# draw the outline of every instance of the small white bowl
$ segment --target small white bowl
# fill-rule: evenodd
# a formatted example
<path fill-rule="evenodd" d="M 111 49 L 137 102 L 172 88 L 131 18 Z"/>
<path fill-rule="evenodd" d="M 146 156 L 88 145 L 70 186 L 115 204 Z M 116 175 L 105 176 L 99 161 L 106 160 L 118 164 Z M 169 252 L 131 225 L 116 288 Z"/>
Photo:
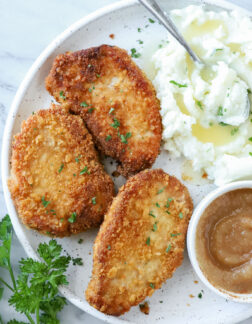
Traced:
<path fill-rule="evenodd" d="M 232 292 L 226 290 L 212 285 L 201 270 L 196 256 L 196 250 L 195 246 L 196 238 L 196 230 L 200 219 L 203 213 L 208 206 L 217 198 L 222 195 L 226 193 L 237 189 L 252 188 L 252 181 L 238 181 L 223 186 L 211 192 L 199 203 L 194 211 L 189 224 L 187 236 L 187 245 L 189 257 L 192 265 L 196 273 L 202 282 L 210 289 L 217 294 L 227 299 L 232 300 L 237 302 L 248 303 L 252 303 L 252 294 L 240 294 Z"/>

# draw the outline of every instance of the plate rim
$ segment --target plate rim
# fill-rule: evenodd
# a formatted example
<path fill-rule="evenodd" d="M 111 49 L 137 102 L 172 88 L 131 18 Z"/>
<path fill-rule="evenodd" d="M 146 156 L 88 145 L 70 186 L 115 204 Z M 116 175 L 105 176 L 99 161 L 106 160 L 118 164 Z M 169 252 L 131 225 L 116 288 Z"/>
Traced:
<path fill-rule="evenodd" d="M 8 188 L 7 181 L 9 177 L 9 164 L 11 149 L 13 124 L 20 104 L 34 76 L 47 59 L 56 49 L 60 45 L 68 38 L 77 31 L 92 22 L 110 13 L 137 5 L 139 5 L 138 0 L 121 0 L 101 8 L 89 14 L 84 16 L 72 24 L 68 27 L 49 43 L 29 68 L 18 88 L 10 107 L 5 124 L 3 135 L 1 155 L 2 156 L 1 167 L 1 174 L 4 197 L 8 213 L 11 219 L 14 230 L 19 241 L 28 256 L 36 260 L 40 260 L 36 252 L 32 247 L 24 232 L 24 225 L 20 222 Z M 59 289 L 60 293 L 70 302 L 80 309 L 97 318 L 111 324 L 134 323 L 134 322 L 123 319 L 113 316 L 107 315 L 90 306 L 85 299 L 81 299 L 74 294 L 69 288 L 61 286 Z M 251 11 L 229 2 L 225 0 L 198 0 L 199 4 L 209 4 L 221 7 L 225 10 L 232 9 L 236 9 L 246 14 L 251 16 Z M 248 312 L 244 312 L 243 316 L 232 320 L 244 320 L 252 316 L 252 308 Z"/>

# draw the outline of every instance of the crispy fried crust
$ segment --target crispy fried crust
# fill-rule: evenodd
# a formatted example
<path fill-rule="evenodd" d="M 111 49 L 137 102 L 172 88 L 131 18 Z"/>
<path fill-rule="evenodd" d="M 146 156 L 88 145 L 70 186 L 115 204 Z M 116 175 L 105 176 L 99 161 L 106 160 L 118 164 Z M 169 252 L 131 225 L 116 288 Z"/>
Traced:
<path fill-rule="evenodd" d="M 143 171 L 129 179 L 125 185 L 121 188 L 118 195 L 113 201 L 97 236 L 94 246 L 93 267 L 92 278 L 86 291 L 86 299 L 92 306 L 105 313 L 113 315 L 120 315 L 129 310 L 131 306 L 137 305 L 147 297 L 152 295 L 155 289 L 159 289 L 164 281 L 172 276 L 177 267 L 181 265 L 183 258 L 184 245 L 188 223 L 192 212 L 193 206 L 191 198 L 186 187 L 175 178 L 165 173 L 160 169 Z"/>
<path fill-rule="evenodd" d="M 105 172 L 98 159 L 91 136 L 85 127 L 80 117 L 67 114 L 62 110 L 52 105 L 53 109 L 41 110 L 23 122 L 21 132 L 15 136 L 12 149 L 12 164 L 11 177 L 8 183 L 11 194 L 22 222 L 29 227 L 37 230 L 42 233 L 61 237 L 81 232 L 88 228 L 99 225 L 103 219 L 103 216 L 111 202 L 114 192 L 113 182 Z M 85 167 L 89 171 L 85 173 L 81 172 Z M 71 217 L 72 213 L 77 213 L 76 221 L 74 221 L 75 214 Z"/>
<path fill-rule="evenodd" d="M 159 153 L 162 129 L 159 108 L 159 103 L 155 95 L 154 87 L 144 74 L 132 60 L 126 51 L 115 46 L 101 45 L 101 46 L 66 54 L 58 55 L 46 80 L 46 89 L 54 96 L 56 100 L 70 109 L 73 113 L 81 115 L 93 137 L 96 145 L 103 153 L 114 158 L 120 163 L 119 172 L 126 177 L 151 166 Z"/>

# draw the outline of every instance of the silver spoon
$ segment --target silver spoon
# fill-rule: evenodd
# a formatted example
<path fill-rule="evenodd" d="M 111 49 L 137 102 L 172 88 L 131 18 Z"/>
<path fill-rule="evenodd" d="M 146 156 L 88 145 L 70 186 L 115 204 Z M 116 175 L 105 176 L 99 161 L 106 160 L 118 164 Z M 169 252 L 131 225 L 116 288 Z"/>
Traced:
<path fill-rule="evenodd" d="M 156 2 L 155 0 L 140 0 L 138 1 L 149 10 L 164 26 L 172 35 L 186 50 L 194 61 L 198 63 L 203 65 L 204 64 L 190 47 L 181 34 L 180 34 L 175 25 L 167 14 L 166 16 L 163 11 Z"/>
<path fill-rule="evenodd" d="M 184 38 L 180 33 L 171 19 L 159 6 L 156 2 L 155 0 L 138 0 L 146 9 L 150 11 L 169 32 L 185 49 L 189 54 L 193 60 L 195 62 L 203 66 L 207 67 L 206 65 L 197 55 L 191 48 L 188 44 Z M 246 109 L 244 112 L 244 121 L 248 118 L 250 110 L 250 103 L 249 96 L 247 96 L 247 102 Z"/>

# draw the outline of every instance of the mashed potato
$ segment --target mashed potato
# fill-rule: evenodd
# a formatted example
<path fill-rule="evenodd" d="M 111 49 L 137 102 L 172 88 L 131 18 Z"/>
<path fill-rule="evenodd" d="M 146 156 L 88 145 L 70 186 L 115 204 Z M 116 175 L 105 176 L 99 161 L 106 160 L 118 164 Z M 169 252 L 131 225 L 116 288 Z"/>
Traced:
<path fill-rule="evenodd" d="M 155 66 L 155 77 L 153 82 L 157 91 L 157 95 L 161 102 L 161 113 L 164 127 L 163 134 L 164 147 L 176 157 L 183 155 L 187 160 L 191 160 L 194 171 L 206 172 L 209 178 L 219 185 L 243 178 L 248 178 L 252 176 L 252 117 L 248 109 L 248 101 L 251 101 L 252 77 L 252 23 L 250 19 L 234 11 L 230 13 L 206 11 L 198 6 L 190 6 L 181 10 L 175 10 L 170 13 L 177 26 L 196 53 L 209 66 L 205 69 L 194 63 L 181 45 L 168 34 L 168 40 L 162 48 L 156 51 L 152 58 Z"/>

